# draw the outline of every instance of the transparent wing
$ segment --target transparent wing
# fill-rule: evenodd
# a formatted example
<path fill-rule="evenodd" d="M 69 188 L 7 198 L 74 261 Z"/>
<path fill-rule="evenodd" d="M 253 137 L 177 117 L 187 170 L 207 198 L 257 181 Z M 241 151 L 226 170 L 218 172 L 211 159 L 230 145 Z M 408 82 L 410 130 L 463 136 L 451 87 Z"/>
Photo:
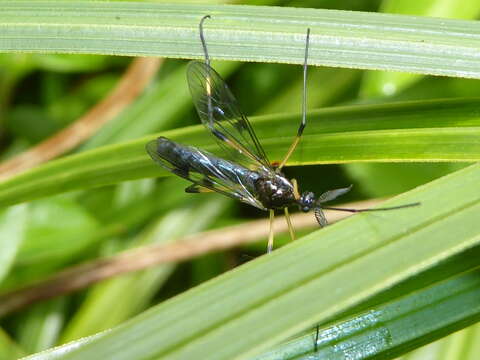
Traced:
<path fill-rule="evenodd" d="M 273 169 L 247 118 L 241 111 L 235 98 L 225 82 L 215 70 L 206 64 L 198 61 L 191 61 L 187 69 L 187 78 L 192 98 L 202 123 L 209 129 L 226 153 L 228 158 L 251 169 L 257 169 L 261 166 L 264 170 Z"/>
<path fill-rule="evenodd" d="M 331 201 L 344 194 L 348 193 L 351 189 L 353 185 L 348 186 L 350 187 L 336 189 L 327 191 L 322 194 L 318 197 L 317 202 L 319 204 Z"/>
<path fill-rule="evenodd" d="M 186 192 L 200 192 L 203 187 L 249 204 L 263 210 L 267 210 L 255 196 L 254 181 L 255 173 L 245 168 L 194 147 L 180 144 L 163 137 L 147 142 L 146 149 L 148 153 L 154 161 L 167 170 L 187 180 L 191 181 L 194 185 L 187 188 Z"/>

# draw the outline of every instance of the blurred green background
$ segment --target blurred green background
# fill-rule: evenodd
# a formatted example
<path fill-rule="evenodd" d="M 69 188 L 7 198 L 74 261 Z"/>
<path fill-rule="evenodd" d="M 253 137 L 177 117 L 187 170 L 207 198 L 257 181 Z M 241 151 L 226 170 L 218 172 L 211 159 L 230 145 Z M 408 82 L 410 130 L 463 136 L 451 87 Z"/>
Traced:
<path fill-rule="evenodd" d="M 5 260 L 14 262 L 0 284 L 1 292 L 15 289 L 71 265 L 130 248 L 155 242 L 169 242 L 188 234 L 265 217 L 261 211 L 215 194 L 197 196 L 183 193 L 186 182 L 170 177 L 162 180 L 148 179 L 122 183 L 118 185 L 66 193 L 31 202 L 28 211 L 21 206 L 0 216 L 0 233 L 8 234 L 14 256 L 5 255 Z M 266 247 L 263 243 L 206 256 L 182 264 L 162 266 L 102 282 L 86 290 L 31 306 L 0 319 L 0 359 L 13 359 L 106 329 L 122 322 L 152 305 L 205 281 L 263 253 Z M 76 120 L 104 97 L 115 85 L 132 59 L 108 56 L 16 54 L 0 54 L 0 160 L 5 160 L 47 139 Z M 473 80 L 334 68 L 309 67 L 308 80 L 308 109 L 357 104 L 391 103 L 397 101 L 480 96 L 480 82 Z M 186 61 L 166 59 L 145 92 L 128 108 L 72 152 L 79 152 L 140 137 L 149 134 L 199 123 L 188 92 L 185 76 Z M 354 189 L 340 201 L 354 201 L 398 194 L 465 166 L 457 163 L 403 164 L 356 164 L 292 167 L 285 168 L 286 176 L 298 179 L 301 188 L 318 192 L 354 184 Z M 212 66 L 223 75 L 247 115 L 299 112 L 301 107 L 302 71 L 300 66 L 252 63 L 214 62 Z M 440 0 L 418 1 L 336 0 L 311 1 L 256 1 L 231 3 L 310 7 L 470 19 L 476 19 L 480 11 L 480 3 L 476 1 L 459 2 Z M 11 225 L 11 219 L 23 219 L 26 231 L 17 244 L 14 237 L 21 232 Z M 287 239 L 279 237 L 278 245 Z"/>

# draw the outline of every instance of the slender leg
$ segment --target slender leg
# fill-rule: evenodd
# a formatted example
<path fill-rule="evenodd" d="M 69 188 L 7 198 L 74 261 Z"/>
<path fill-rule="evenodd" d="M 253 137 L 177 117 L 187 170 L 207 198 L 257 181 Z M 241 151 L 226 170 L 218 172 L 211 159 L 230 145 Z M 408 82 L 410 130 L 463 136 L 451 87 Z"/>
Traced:
<path fill-rule="evenodd" d="M 274 232 L 273 226 L 274 216 L 274 210 L 270 209 L 272 210 L 269 210 L 270 214 L 270 225 L 268 241 L 267 249 L 267 253 L 269 253 L 271 252 L 273 248 Z"/>
<path fill-rule="evenodd" d="M 286 163 L 294 151 L 298 144 L 300 140 L 306 125 L 306 108 L 307 88 L 306 84 L 307 78 L 307 71 L 308 49 L 309 45 L 310 29 L 307 29 L 306 44 L 305 51 L 305 55 L 303 69 L 303 91 L 302 114 L 302 120 L 297 132 L 297 134 L 288 151 L 286 155 L 276 170 L 278 172 L 280 172 L 282 168 Z"/>
<path fill-rule="evenodd" d="M 285 214 L 285 216 L 289 231 L 292 242 L 293 241 L 295 240 L 295 235 L 291 220 L 288 209 L 287 207 L 284 208 Z"/>
<path fill-rule="evenodd" d="M 291 178 L 291 182 L 293 186 L 294 199 L 295 198 L 296 200 L 300 199 L 300 194 L 298 190 L 298 185 L 297 180 L 293 178 L 292 180 Z"/>

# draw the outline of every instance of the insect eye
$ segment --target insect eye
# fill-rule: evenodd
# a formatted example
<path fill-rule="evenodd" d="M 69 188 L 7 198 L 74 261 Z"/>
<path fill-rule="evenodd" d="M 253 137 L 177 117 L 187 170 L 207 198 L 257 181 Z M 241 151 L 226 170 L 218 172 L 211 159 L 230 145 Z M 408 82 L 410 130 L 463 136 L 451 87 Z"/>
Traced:
<path fill-rule="evenodd" d="M 225 113 L 224 112 L 220 107 L 216 106 L 212 108 L 214 109 L 213 110 L 218 114 L 222 116 L 225 116 Z"/>

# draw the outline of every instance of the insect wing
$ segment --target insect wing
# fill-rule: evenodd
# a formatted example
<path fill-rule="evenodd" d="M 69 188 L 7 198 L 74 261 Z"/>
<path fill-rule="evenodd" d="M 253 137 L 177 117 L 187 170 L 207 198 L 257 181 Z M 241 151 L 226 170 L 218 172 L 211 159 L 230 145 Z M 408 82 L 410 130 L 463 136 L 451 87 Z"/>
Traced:
<path fill-rule="evenodd" d="M 255 197 L 249 187 L 246 180 L 237 174 L 232 167 L 236 164 L 232 164 L 225 160 L 219 158 L 214 155 L 191 146 L 187 146 L 176 143 L 164 137 L 160 137 L 147 143 L 146 148 L 147 152 L 154 161 L 165 169 L 191 182 L 195 185 L 187 188 L 187 192 L 198 192 L 192 190 L 206 188 L 249 204 L 265 211 L 264 206 Z"/>
<path fill-rule="evenodd" d="M 256 136 L 252 127 L 247 118 L 241 111 L 235 98 L 225 82 L 215 70 L 205 63 L 192 60 L 187 67 L 187 78 L 192 98 L 202 123 L 209 129 L 222 148 L 228 153 L 228 158 L 251 169 L 262 168 L 266 171 L 273 170 L 263 149 Z"/>

